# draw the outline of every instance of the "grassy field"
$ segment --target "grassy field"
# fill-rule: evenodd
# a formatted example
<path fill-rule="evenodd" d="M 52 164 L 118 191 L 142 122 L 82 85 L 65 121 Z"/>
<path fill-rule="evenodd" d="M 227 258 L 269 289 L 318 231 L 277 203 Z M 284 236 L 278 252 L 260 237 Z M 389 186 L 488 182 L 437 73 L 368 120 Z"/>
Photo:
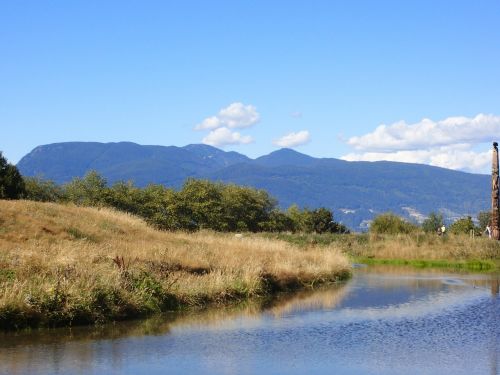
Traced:
<path fill-rule="evenodd" d="M 135 217 L 111 210 L 24 201 L 0 201 L 0 327 L 6 329 L 25 327 L 84 324 L 149 315 L 156 312 L 240 301 L 255 296 L 265 296 L 279 291 L 296 289 L 347 278 L 350 273 L 349 260 L 334 246 L 300 247 L 278 239 L 249 236 L 237 237 L 233 234 L 218 234 L 209 232 L 175 233 L 157 231 Z"/>
<path fill-rule="evenodd" d="M 379 264 L 410 265 L 420 267 L 434 267 L 461 268 L 473 270 L 500 270 L 500 242 L 483 237 L 470 238 L 466 235 L 454 235 L 438 236 L 434 234 L 414 233 L 402 235 L 387 235 L 353 234 L 346 235 L 328 234 L 323 235 L 309 234 L 258 234 L 267 238 L 282 240 L 303 248 L 328 247 L 349 255 L 352 261 L 371 264 Z"/>

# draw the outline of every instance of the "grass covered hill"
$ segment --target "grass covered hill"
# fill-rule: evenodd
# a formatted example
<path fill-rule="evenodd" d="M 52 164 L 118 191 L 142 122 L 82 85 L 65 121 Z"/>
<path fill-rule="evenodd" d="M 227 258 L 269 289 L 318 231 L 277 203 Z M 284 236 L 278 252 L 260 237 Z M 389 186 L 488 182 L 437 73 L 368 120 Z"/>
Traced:
<path fill-rule="evenodd" d="M 131 318 L 162 311 L 236 301 L 255 296 L 264 296 L 282 290 L 299 288 L 319 282 L 333 281 L 347 277 L 350 271 L 348 259 L 337 250 L 327 247 L 302 249 L 280 240 L 204 232 L 189 233 L 157 231 L 140 219 L 114 210 L 25 201 L 0 201 L 0 327 L 5 329 L 28 326 L 41 326 L 82 324 Z"/>

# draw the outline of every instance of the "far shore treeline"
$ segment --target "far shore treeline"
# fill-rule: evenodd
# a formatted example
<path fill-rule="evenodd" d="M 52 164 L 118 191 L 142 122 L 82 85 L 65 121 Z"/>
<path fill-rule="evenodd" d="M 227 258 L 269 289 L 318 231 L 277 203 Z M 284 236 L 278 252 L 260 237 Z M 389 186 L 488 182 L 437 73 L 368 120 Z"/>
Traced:
<path fill-rule="evenodd" d="M 0 152 L 0 199 L 25 199 L 46 202 L 72 203 L 84 206 L 111 207 L 143 218 L 152 225 L 163 230 L 191 230 L 208 229 L 225 232 L 247 231 L 254 232 L 280 232 L 329 233 L 349 233 L 348 227 L 334 221 L 332 211 L 326 208 L 311 209 L 298 207 L 294 205 L 285 211 L 279 209 L 276 200 L 263 190 L 205 180 L 187 179 L 180 191 L 157 184 L 152 184 L 144 188 L 139 188 L 131 182 L 117 182 L 109 187 L 105 179 L 95 171 L 90 171 L 82 178 L 75 178 L 69 184 L 58 185 L 51 181 L 36 177 L 22 177 L 15 166 L 8 163 Z"/>
<path fill-rule="evenodd" d="M 249 187 L 197 179 L 187 179 L 179 191 L 160 184 L 152 184 L 144 188 L 139 188 L 131 182 L 118 182 L 108 187 L 107 180 L 95 171 L 90 171 L 82 178 L 75 178 L 67 184 L 59 185 L 52 181 L 37 177 L 22 177 L 15 165 L 9 164 L 0 151 L 0 199 L 24 199 L 45 202 L 72 203 L 82 206 L 111 207 L 143 218 L 150 224 L 161 230 L 182 230 L 193 231 L 203 229 L 225 232 L 261 232 L 326 233 L 349 233 L 349 229 L 344 225 L 335 221 L 332 210 L 323 207 L 314 209 L 303 208 L 293 205 L 286 210 L 279 209 L 277 201 L 265 191 Z M 372 221 L 369 232 L 391 234 L 407 234 L 423 230 L 428 233 L 439 231 L 445 223 L 442 214 L 431 212 L 421 226 L 409 222 L 391 213 L 381 214 Z M 456 234 L 483 233 L 490 220 L 490 212 L 479 212 L 476 223 L 469 217 L 459 219 L 450 225 L 448 232 Z"/>

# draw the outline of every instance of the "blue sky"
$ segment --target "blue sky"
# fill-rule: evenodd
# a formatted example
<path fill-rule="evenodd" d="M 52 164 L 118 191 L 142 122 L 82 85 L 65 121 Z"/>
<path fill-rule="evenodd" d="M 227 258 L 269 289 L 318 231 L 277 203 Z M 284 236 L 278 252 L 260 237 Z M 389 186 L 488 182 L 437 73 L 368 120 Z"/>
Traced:
<path fill-rule="evenodd" d="M 182 145 L 204 142 L 256 157 L 286 146 L 317 157 L 340 157 L 350 160 L 393 160 L 419 162 L 478 172 L 488 171 L 490 141 L 500 138 L 500 2 L 491 0 L 477 1 L 88 1 L 5 1 L 0 3 L 0 149 L 10 161 L 16 162 L 37 145 L 65 141 L 130 141 L 142 144 Z"/>

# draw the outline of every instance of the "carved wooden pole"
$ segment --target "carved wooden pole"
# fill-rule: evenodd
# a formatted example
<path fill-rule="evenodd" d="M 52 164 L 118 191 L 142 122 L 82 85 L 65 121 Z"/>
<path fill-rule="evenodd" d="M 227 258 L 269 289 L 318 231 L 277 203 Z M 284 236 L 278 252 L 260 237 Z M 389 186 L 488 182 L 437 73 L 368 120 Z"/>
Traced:
<path fill-rule="evenodd" d="M 500 239 L 499 220 L 499 164 L 498 147 L 498 143 L 494 141 L 493 146 L 492 169 L 492 201 L 491 224 L 492 238 L 498 240 Z"/>

